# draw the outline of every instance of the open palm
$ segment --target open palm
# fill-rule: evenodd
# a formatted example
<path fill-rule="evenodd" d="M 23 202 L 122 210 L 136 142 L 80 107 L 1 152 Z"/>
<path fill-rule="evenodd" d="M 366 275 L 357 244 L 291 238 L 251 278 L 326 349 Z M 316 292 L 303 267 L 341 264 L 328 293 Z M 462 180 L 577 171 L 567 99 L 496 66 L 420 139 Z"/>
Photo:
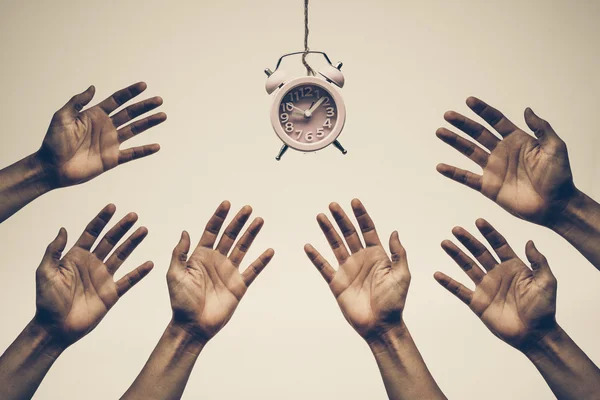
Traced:
<path fill-rule="evenodd" d="M 226 229 L 217 246 L 213 249 L 219 232 L 230 208 L 229 202 L 223 202 L 208 223 L 197 247 L 188 259 L 187 255 L 190 249 L 190 238 L 187 232 L 183 232 L 180 241 L 174 250 L 171 264 L 167 277 L 173 312 L 173 321 L 202 342 L 206 342 L 222 329 L 230 319 L 249 286 L 269 262 L 275 253 L 272 249 L 268 249 L 253 263 L 240 274 L 239 267 L 247 251 L 263 225 L 263 219 L 257 218 L 253 221 L 232 250 L 234 242 L 251 214 L 252 210 L 249 206 L 243 207 Z"/>
<path fill-rule="evenodd" d="M 501 135 L 502 140 L 481 125 L 455 112 L 447 112 L 444 117 L 450 123 L 474 139 L 487 150 L 447 129 L 441 127 L 436 133 L 439 138 L 465 155 L 479 165 L 483 170 L 482 176 L 445 164 L 438 165 L 438 171 L 446 176 L 480 192 L 514 215 L 526 220 L 544 225 L 550 223 L 553 214 L 564 209 L 575 190 L 565 143 L 558 137 L 549 124 L 537 117 L 529 107 L 525 112 L 526 123 L 534 131 L 536 138 L 517 127 L 500 112 L 478 99 L 471 97 L 467 100 L 467 105 L 494 128 Z"/>
<path fill-rule="evenodd" d="M 127 232 L 137 220 L 137 216 L 132 213 L 125 217 L 107 233 L 92 252 L 91 249 L 99 234 L 114 215 L 115 209 L 114 205 L 107 205 L 87 227 L 72 249 L 68 253 L 61 257 L 67 241 L 67 232 L 62 228 L 56 239 L 50 244 L 42 262 L 36 273 L 37 289 L 37 305 L 36 320 L 46 328 L 66 345 L 70 345 L 84 336 L 97 326 L 113 305 L 133 286 L 149 273 L 153 266 L 152 262 L 146 262 L 116 282 L 112 276 L 147 234 L 147 230 L 142 227 L 137 230 L 110 256 L 114 246 Z"/>
<path fill-rule="evenodd" d="M 435 273 L 436 280 L 468 305 L 471 309 L 496 336 L 512 346 L 521 350 L 541 339 L 545 333 L 555 326 L 556 296 L 557 285 L 544 256 L 539 253 L 531 240 L 526 247 L 526 255 L 531 263 L 532 269 L 526 266 L 517 256 L 505 240 L 487 221 L 480 219 L 477 223 L 477 227 L 498 255 L 500 262 L 475 238 L 462 228 L 455 228 L 453 232 L 457 239 L 476 257 L 486 273 L 468 256 L 450 241 L 443 241 L 442 247 L 468 275 L 477 286 L 474 292 L 440 272 Z"/>
<path fill-rule="evenodd" d="M 310 245 L 305 246 L 306 253 L 328 283 L 343 314 L 350 324 L 362 337 L 367 338 L 380 333 L 402 321 L 402 315 L 410 282 L 410 276 L 405 251 L 399 241 L 397 231 L 390 236 L 390 248 L 392 259 L 388 257 L 378 237 L 374 224 L 363 205 L 358 199 L 353 199 L 352 207 L 362 232 L 366 248 L 364 247 L 351 221 L 337 203 L 333 203 L 329 206 L 333 216 L 341 230 L 351 254 L 325 214 L 318 214 L 317 220 L 331 247 L 340 265 L 337 271 Z"/>
<path fill-rule="evenodd" d="M 160 106 L 163 102 L 159 96 L 131 105 L 112 116 L 108 116 L 121 106 L 144 91 L 147 87 L 145 83 L 140 82 L 119 91 L 97 105 L 86 110 L 81 111 L 93 98 L 96 89 L 92 86 L 82 93 L 73 97 L 65 106 L 55 113 L 38 154 L 40 160 L 47 168 L 56 186 L 69 186 L 87 181 L 119 165 L 157 152 L 160 148 L 158 144 L 154 144 L 119 150 L 121 143 L 146 130 L 165 121 L 166 117 L 165 113 L 158 113 L 127 125 L 130 121 Z"/>

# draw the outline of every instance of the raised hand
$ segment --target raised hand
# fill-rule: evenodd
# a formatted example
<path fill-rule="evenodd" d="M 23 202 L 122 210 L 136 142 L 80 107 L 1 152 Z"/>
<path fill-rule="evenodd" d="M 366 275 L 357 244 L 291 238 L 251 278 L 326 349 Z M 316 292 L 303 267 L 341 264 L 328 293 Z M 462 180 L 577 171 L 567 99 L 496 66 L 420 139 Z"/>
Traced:
<path fill-rule="evenodd" d="M 354 199 L 351 204 L 364 240 L 363 244 L 352 222 L 337 203 L 331 203 L 329 208 L 345 239 L 345 244 L 325 214 L 317 215 L 318 223 L 329 243 L 339 263 L 337 271 L 330 265 L 312 245 L 307 244 L 304 249 L 309 258 L 325 279 L 334 295 L 343 314 L 352 327 L 366 340 L 376 360 L 390 400 L 427 399 L 446 399 L 427 368 L 414 342 L 402 317 L 411 278 L 408 266 L 405 250 L 401 244 L 397 232 L 392 233 L 389 240 L 391 259 L 381 244 L 373 222 L 360 200 Z"/>
<path fill-rule="evenodd" d="M 37 295 L 36 300 L 37 309 L 34 321 L 49 333 L 52 338 L 66 347 L 80 339 L 92 330 L 123 295 L 149 273 L 153 266 L 153 262 L 146 262 L 115 282 L 112 277 L 122 264 L 147 235 L 147 229 L 141 226 L 113 252 L 113 248 L 137 221 L 137 215 L 133 213 L 127 215 L 111 229 L 107 233 L 93 250 L 91 250 L 99 235 L 115 213 L 115 206 L 109 203 L 88 225 L 71 250 L 62 257 L 67 241 L 67 231 L 62 228 L 55 240 L 49 245 L 36 274 Z"/>
<path fill-rule="evenodd" d="M 537 344 L 546 335 L 556 329 L 557 325 L 555 320 L 557 284 L 546 259 L 536 248 L 531 240 L 526 244 L 526 255 L 531 265 L 531 269 L 520 260 L 502 236 L 486 220 L 480 219 L 475 223 L 499 258 L 500 262 L 476 239 L 463 228 L 457 227 L 452 231 L 455 236 L 479 262 L 483 270 L 466 254 L 450 241 L 442 241 L 442 247 L 466 273 L 476 286 L 475 292 L 439 271 L 434 276 L 438 282 L 471 308 L 493 334 L 512 346 L 522 351 L 526 351 Z"/>
<path fill-rule="evenodd" d="M 325 279 L 334 295 L 343 314 L 352 327 L 364 338 L 368 340 L 392 328 L 401 325 L 403 311 L 410 282 L 410 275 L 405 251 L 399 240 L 397 231 L 391 234 L 389 244 L 391 259 L 387 254 L 380 241 L 373 222 L 359 199 L 353 199 L 352 208 L 361 230 L 364 240 L 364 247 L 358 234 L 349 218 L 337 203 L 331 203 L 329 208 L 345 239 L 344 243 L 326 215 L 318 214 L 317 220 L 332 249 L 339 264 L 337 272 L 311 244 L 305 245 L 305 251 L 309 258 Z"/>
<path fill-rule="evenodd" d="M 119 91 L 95 106 L 83 111 L 82 110 L 93 98 L 96 89 L 92 86 L 82 93 L 74 96 L 65 106 L 55 113 L 41 147 L 37 153 L 37 158 L 41 164 L 53 187 L 63 187 L 85 182 L 121 164 L 156 153 L 161 147 L 157 144 L 152 144 L 120 150 L 120 145 L 127 140 L 165 121 L 166 114 L 158 113 L 132 123 L 130 121 L 160 106 L 163 100 L 158 96 L 133 104 L 110 116 L 115 110 L 143 92 L 147 86 L 144 82 L 139 82 Z"/>
<path fill-rule="evenodd" d="M 190 240 L 188 233 L 184 231 L 179 242 L 175 248 L 167 277 L 173 313 L 173 324 L 179 327 L 200 342 L 205 343 L 221 330 L 230 319 L 249 286 L 270 261 L 275 253 L 272 249 L 265 250 L 261 256 L 240 273 L 240 266 L 246 253 L 263 226 L 263 220 L 256 217 L 234 247 L 234 242 L 253 211 L 250 206 L 243 207 L 227 227 L 215 248 L 216 240 L 230 209 L 230 202 L 224 201 L 219 206 L 207 225 L 196 248 L 188 259 Z"/>
<path fill-rule="evenodd" d="M 443 117 L 451 124 L 475 140 L 479 145 L 465 139 L 445 128 L 438 129 L 436 133 L 440 139 L 468 157 L 483 169 L 483 174 L 479 175 L 445 164 L 439 164 L 437 168 L 441 174 L 480 192 L 517 217 L 542 225 L 550 226 L 554 223 L 558 213 L 562 212 L 576 193 L 565 143 L 557 135 L 548 122 L 541 119 L 528 107 L 525 111 L 525 120 L 528 126 L 534 133 L 535 137 L 518 128 L 499 111 L 476 98 L 469 97 L 466 104 L 501 136 L 496 135 L 483 126 L 456 112 L 447 112 Z"/>

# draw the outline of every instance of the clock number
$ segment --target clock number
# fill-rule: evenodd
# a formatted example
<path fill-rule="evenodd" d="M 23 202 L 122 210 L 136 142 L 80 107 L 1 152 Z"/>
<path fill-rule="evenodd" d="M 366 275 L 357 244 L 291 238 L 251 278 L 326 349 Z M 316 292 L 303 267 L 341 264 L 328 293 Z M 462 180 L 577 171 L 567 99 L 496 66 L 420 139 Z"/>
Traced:
<path fill-rule="evenodd" d="M 327 118 L 323 124 L 324 128 L 325 127 L 331 128 L 332 126 L 330 118 Z"/>
<path fill-rule="evenodd" d="M 300 96 L 299 95 L 298 91 L 297 90 L 293 92 L 290 92 L 290 101 L 293 102 L 294 102 L 294 95 L 296 99 L 296 102 L 299 101 Z"/>
<path fill-rule="evenodd" d="M 296 140 L 298 140 L 298 142 L 301 138 L 303 133 L 303 130 L 296 130 L 295 132 L 297 135 Z"/>
<path fill-rule="evenodd" d="M 294 129 L 293 124 L 292 122 L 288 122 L 285 124 L 285 128 L 286 132 L 290 133 L 293 132 Z"/>
<path fill-rule="evenodd" d="M 311 87 L 307 87 L 303 90 L 305 90 L 304 95 L 306 97 L 311 97 L 313 96 L 312 89 Z"/>
<path fill-rule="evenodd" d="M 281 104 L 282 112 L 285 113 L 286 111 L 289 112 L 293 111 L 293 103 L 287 102 L 288 103 L 283 103 Z"/>
<path fill-rule="evenodd" d="M 309 133 L 308 131 L 305 137 L 307 141 L 312 141 L 314 139 L 313 132 L 309 131 Z"/>
<path fill-rule="evenodd" d="M 329 107 L 326 109 L 327 113 L 327 117 L 333 117 L 335 114 L 334 108 L 333 107 Z"/>
<path fill-rule="evenodd" d="M 289 115 L 286 113 L 282 113 L 280 116 L 280 117 L 282 121 L 282 123 L 285 123 L 289 121 Z"/>
<path fill-rule="evenodd" d="M 319 138 L 320 138 L 324 136 L 324 132 L 323 128 L 317 128 L 316 132 L 316 136 Z"/>
<path fill-rule="evenodd" d="M 331 105 L 330 100 L 330 98 L 328 97 L 326 97 L 323 103 L 323 105 L 328 106 L 330 106 Z"/>
<path fill-rule="evenodd" d="M 320 91 L 317 89 L 315 89 L 315 95 L 317 98 L 318 100 L 321 96 L 320 95 Z"/>

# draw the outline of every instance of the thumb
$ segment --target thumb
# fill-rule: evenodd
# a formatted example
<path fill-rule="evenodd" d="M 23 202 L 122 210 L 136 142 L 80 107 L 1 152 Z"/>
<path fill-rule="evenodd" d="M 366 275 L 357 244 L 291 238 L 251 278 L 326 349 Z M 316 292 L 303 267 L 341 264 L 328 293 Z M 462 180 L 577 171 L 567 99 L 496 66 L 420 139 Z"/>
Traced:
<path fill-rule="evenodd" d="M 60 109 L 58 113 L 67 116 L 74 117 L 93 99 L 95 92 L 95 88 L 92 84 L 88 89 L 81 93 L 75 95 Z"/>
<path fill-rule="evenodd" d="M 391 235 L 389 241 L 389 248 L 391 253 L 392 265 L 392 270 L 406 273 L 410 275 L 408 268 L 407 254 L 405 249 L 401 243 L 399 239 L 399 235 L 397 231 L 394 231 Z"/>
<path fill-rule="evenodd" d="M 529 240 L 526 245 L 526 254 L 527 258 L 531 265 L 535 279 L 542 283 L 546 287 L 551 288 L 555 288 L 557 283 L 555 278 L 550 268 L 547 260 L 545 256 L 539 252 L 532 240 Z"/>
<path fill-rule="evenodd" d="M 183 231 L 180 239 L 173 251 L 172 256 L 170 269 L 177 267 L 184 267 L 187 261 L 188 255 L 190 248 L 190 237 L 187 231 Z"/>
<path fill-rule="evenodd" d="M 55 266 L 61 258 L 67 242 L 67 232 L 64 228 L 60 228 L 57 236 L 47 247 L 39 269 L 50 266 Z"/>
<path fill-rule="evenodd" d="M 548 122 L 538 117 L 531 108 L 527 107 L 525 111 L 525 120 L 529 128 L 533 131 L 541 146 L 546 149 L 557 151 L 562 150 L 565 146 L 564 142 L 560 138 Z"/>

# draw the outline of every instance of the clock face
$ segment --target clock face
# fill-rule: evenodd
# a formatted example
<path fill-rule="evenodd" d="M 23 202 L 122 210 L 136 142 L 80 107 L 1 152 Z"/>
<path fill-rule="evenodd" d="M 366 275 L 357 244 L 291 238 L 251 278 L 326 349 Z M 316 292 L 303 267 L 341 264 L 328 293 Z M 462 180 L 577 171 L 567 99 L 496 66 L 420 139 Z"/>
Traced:
<path fill-rule="evenodd" d="M 278 114 L 278 121 L 284 133 L 292 140 L 297 143 L 304 145 L 313 145 L 326 140 L 333 132 L 338 120 L 338 107 L 331 93 L 322 86 L 308 83 L 295 86 L 282 96 L 279 106 Z"/>

